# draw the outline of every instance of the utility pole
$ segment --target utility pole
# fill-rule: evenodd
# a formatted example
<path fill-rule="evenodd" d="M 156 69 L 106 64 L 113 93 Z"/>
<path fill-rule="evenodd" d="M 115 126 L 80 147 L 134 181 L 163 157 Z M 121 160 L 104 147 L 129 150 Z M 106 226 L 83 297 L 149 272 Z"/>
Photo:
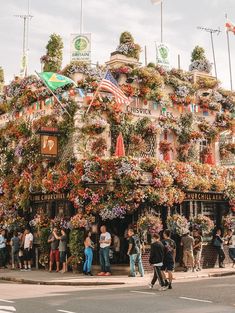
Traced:
<path fill-rule="evenodd" d="M 219 28 L 218 29 L 214 29 L 205 27 L 196 27 L 199 29 L 207 32 L 210 33 L 211 42 L 213 57 L 214 67 L 215 71 L 215 75 L 216 79 L 218 78 L 217 75 L 217 70 L 215 54 L 214 43 L 213 39 L 213 35 L 215 34 L 219 35 L 221 32 Z"/>
<path fill-rule="evenodd" d="M 28 0 L 28 9 L 27 14 L 23 15 L 14 15 L 15 17 L 23 19 L 23 40 L 22 55 L 22 59 L 20 69 L 20 75 L 21 77 L 25 77 L 27 75 L 28 65 L 28 61 L 29 43 L 29 23 L 33 16 L 31 15 L 30 14 L 30 0 Z"/>
<path fill-rule="evenodd" d="M 83 0 L 79 0 L 81 1 L 80 12 L 80 34 L 84 33 L 83 32 Z"/>

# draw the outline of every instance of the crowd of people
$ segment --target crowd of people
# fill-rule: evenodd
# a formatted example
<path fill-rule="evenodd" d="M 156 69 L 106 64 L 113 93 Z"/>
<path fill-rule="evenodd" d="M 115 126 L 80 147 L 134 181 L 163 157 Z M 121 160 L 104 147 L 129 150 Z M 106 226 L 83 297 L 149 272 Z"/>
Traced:
<path fill-rule="evenodd" d="M 153 278 L 149 286 L 152 289 L 158 279 L 160 286 L 160 290 L 172 289 L 173 273 L 175 268 L 176 252 L 177 245 L 171 237 L 171 232 L 167 229 L 160 234 L 153 234 L 152 239 L 149 261 L 153 268 L 154 272 Z M 0 230 L 0 268 L 7 268 L 7 265 L 11 263 L 12 270 L 17 268 L 23 271 L 30 271 L 32 266 L 34 236 L 28 227 L 22 232 L 14 231 L 13 235 L 7 239 L 5 229 Z M 99 244 L 98 242 L 99 260 L 101 269 L 97 276 L 111 276 L 111 263 L 119 263 L 121 252 L 121 242 L 116 232 L 111 235 L 107 230 L 106 226 L 102 225 L 100 229 Z M 68 237 L 66 229 L 59 229 L 54 226 L 48 238 L 48 244 L 50 245 L 49 272 L 54 271 L 64 273 L 68 270 L 67 262 L 68 242 Z M 182 259 L 185 271 L 200 271 L 203 239 L 198 229 L 194 229 L 192 233 L 188 232 L 182 236 L 180 244 L 182 248 Z M 137 277 L 137 270 L 140 276 L 144 277 L 144 268 L 142 260 L 142 255 L 145 251 L 145 245 L 134 229 L 130 224 L 124 235 L 127 243 L 125 254 L 129 258 L 130 270 L 129 277 Z M 235 266 L 235 233 L 230 229 L 223 238 L 221 229 L 217 229 L 213 238 L 212 243 L 216 250 L 220 268 L 224 268 L 224 261 L 225 257 L 224 248 L 224 244 L 228 245 L 230 258 Z M 91 231 L 86 231 L 84 238 L 84 256 L 83 271 L 84 275 L 93 276 L 92 269 L 94 250 L 96 246 L 92 239 L 92 235 Z M 11 256 L 7 247 L 7 245 L 11 247 Z"/>

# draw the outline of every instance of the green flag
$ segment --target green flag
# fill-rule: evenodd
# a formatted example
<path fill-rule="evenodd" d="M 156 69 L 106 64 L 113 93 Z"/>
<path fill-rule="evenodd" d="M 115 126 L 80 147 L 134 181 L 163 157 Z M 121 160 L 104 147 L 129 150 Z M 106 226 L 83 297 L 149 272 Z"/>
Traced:
<path fill-rule="evenodd" d="M 50 72 L 41 72 L 43 73 L 38 73 L 38 75 L 45 83 L 48 87 L 49 88 L 54 91 L 55 90 L 68 84 L 76 84 L 74 81 L 67 77 L 56 73 Z"/>

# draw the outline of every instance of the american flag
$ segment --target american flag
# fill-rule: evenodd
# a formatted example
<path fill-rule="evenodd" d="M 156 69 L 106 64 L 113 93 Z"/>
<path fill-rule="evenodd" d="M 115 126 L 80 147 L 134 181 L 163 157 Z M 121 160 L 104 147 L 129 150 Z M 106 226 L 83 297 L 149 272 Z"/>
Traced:
<path fill-rule="evenodd" d="M 130 102 L 129 98 L 127 97 L 119 87 L 119 86 L 117 82 L 109 71 L 108 70 L 105 76 L 102 80 L 100 84 L 99 89 L 102 89 L 107 91 L 113 94 L 117 103 L 120 104 L 127 104 L 127 106 Z"/>

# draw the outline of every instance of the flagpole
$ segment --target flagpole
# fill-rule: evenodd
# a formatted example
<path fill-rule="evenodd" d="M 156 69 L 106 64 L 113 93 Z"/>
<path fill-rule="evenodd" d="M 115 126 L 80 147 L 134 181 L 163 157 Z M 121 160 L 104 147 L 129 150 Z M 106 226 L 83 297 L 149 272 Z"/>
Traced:
<path fill-rule="evenodd" d="M 229 33 L 227 29 L 226 31 L 227 40 L 228 54 L 229 66 L 230 78 L 230 82 L 231 92 L 233 89 L 233 84 L 232 73 L 231 58 L 230 44 Z M 225 16 L 226 20 L 227 18 L 227 13 Z"/>
<path fill-rule="evenodd" d="M 163 0 L 161 2 L 161 43 L 163 43 Z"/>
<path fill-rule="evenodd" d="M 108 71 L 109 70 L 107 70 L 104 75 L 98 87 L 97 88 L 95 93 L 91 101 L 87 110 L 84 115 L 85 115 L 89 112 L 92 105 L 94 101 L 94 100 L 96 97 L 100 89 L 100 86 L 102 82 Z"/>
<path fill-rule="evenodd" d="M 35 71 L 35 72 L 38 77 L 43 83 L 44 85 L 47 89 L 48 90 L 50 91 L 56 100 L 57 100 L 61 107 L 61 109 L 71 117 L 72 117 L 68 111 L 67 112 L 66 108 L 64 108 L 62 103 L 57 96 L 47 85 L 43 79 L 42 80 L 37 71 Z"/>
<path fill-rule="evenodd" d="M 83 30 L 83 0 L 81 0 L 80 13 L 80 34 L 82 34 Z"/>

